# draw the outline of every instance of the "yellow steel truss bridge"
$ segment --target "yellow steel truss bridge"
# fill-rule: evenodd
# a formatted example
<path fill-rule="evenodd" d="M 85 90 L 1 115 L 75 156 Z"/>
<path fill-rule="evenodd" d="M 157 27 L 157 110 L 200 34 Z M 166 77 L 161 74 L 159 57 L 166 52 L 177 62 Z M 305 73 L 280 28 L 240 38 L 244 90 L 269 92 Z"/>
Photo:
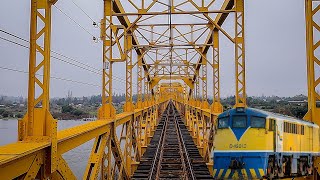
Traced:
<path fill-rule="evenodd" d="M 102 105 L 98 111 L 98 120 L 60 131 L 57 130 L 57 120 L 53 118 L 49 111 L 50 69 L 51 50 L 50 46 L 52 21 L 51 10 L 58 0 L 30 0 L 31 6 L 30 14 L 29 71 L 28 97 L 27 112 L 18 124 L 18 138 L 17 142 L 0 147 L 0 179 L 76 179 L 75 175 L 62 155 L 94 138 L 94 141 L 89 159 L 82 179 L 131 179 L 141 162 L 140 161 L 146 151 L 158 127 L 161 118 L 169 105 L 172 111 L 175 107 L 181 115 L 205 164 L 212 175 L 214 162 L 212 158 L 217 116 L 224 111 L 220 101 L 220 74 L 219 70 L 220 50 L 219 36 L 224 36 L 234 45 L 235 79 L 235 108 L 246 108 L 245 47 L 245 25 L 244 0 L 224 0 L 220 6 L 215 6 L 215 0 L 103 0 L 103 16 L 99 25 L 101 32 L 99 39 L 103 44 L 102 73 Z M 316 16 L 320 8 L 319 0 L 305 0 L 306 34 L 309 110 L 304 119 L 320 125 L 320 110 L 315 103 L 320 100 L 320 93 L 315 89 L 319 87 L 320 79 L 316 71 L 320 63 L 318 51 L 320 43 L 315 37 L 320 30 L 319 20 Z M 123 113 L 117 114 L 112 102 L 113 86 L 113 72 L 115 63 L 126 63 L 126 97 Z M 229 34 L 222 26 L 229 17 L 234 21 L 233 27 L 234 34 Z M 213 103 L 208 103 L 208 84 L 212 84 L 212 90 Z M 137 101 L 133 102 L 133 87 L 137 87 Z M 167 123 L 178 122 L 180 117 L 170 117 Z M 180 138 L 179 143 L 181 152 L 183 152 L 183 142 Z M 319 165 L 320 159 L 315 159 L 315 170 Z M 189 172 L 190 166 L 185 165 L 185 172 Z M 121 135 L 117 134 L 116 129 L 121 129 Z M 135 77 L 137 84 L 132 84 Z M 176 136 L 180 137 L 178 128 Z M 185 157 L 186 164 L 189 160 Z"/>

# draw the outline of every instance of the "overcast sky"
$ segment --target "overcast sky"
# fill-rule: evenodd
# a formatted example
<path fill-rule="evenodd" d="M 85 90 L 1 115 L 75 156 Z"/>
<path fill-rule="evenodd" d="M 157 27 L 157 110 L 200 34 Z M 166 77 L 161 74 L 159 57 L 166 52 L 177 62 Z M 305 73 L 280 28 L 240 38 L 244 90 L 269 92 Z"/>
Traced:
<path fill-rule="evenodd" d="M 246 0 L 246 47 L 247 95 L 267 95 L 290 96 L 301 94 L 307 94 L 305 40 L 304 0 Z M 69 15 L 85 29 L 85 31 L 69 19 L 56 8 L 52 7 L 52 50 L 56 51 L 101 70 L 102 47 L 101 43 L 92 42 L 92 34 L 98 37 L 100 33 L 99 29 L 92 26 L 92 21 L 78 8 L 69 0 L 60 0 L 56 5 Z M 52 59 L 51 73 L 53 77 L 65 78 L 92 84 L 86 85 L 51 79 L 51 97 L 65 97 L 69 90 L 73 92 L 73 96 L 84 96 L 100 94 L 101 88 L 93 85 L 101 85 L 100 75 L 83 70 L 56 60 Z M 0 28 L 29 40 L 30 0 L 0 0 Z M 225 38 L 221 36 L 221 95 L 225 97 L 234 94 L 234 60 L 232 56 L 234 49 L 233 45 Z M 28 71 L 28 49 L 0 40 L 0 66 L 24 71 Z M 27 97 L 27 74 L 0 69 L 0 95 L 21 96 Z M 102 0 L 74 0 L 88 15 L 96 21 L 100 21 L 102 14 Z M 115 81 L 114 85 L 116 93 L 124 93 L 125 85 L 122 81 Z M 114 71 L 115 76 L 124 78 L 123 65 L 116 65 Z M 0 32 L 0 37 L 6 38 L 24 43 Z M 232 21 L 227 21 L 223 27 L 227 29 L 233 26 Z"/>

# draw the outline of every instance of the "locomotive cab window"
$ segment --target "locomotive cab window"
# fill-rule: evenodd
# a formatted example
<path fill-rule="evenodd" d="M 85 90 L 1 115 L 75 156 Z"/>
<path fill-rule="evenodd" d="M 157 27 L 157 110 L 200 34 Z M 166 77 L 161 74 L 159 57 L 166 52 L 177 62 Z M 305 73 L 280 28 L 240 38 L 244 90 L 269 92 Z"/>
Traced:
<path fill-rule="evenodd" d="M 228 128 L 229 126 L 229 122 L 228 124 L 229 117 L 222 117 L 224 118 L 219 118 L 218 121 L 218 128 L 220 129 L 224 128 Z"/>
<path fill-rule="evenodd" d="M 253 128 L 265 128 L 266 123 L 266 119 L 262 117 L 252 116 L 251 118 L 251 122 L 250 126 Z"/>
<path fill-rule="evenodd" d="M 232 123 L 232 127 L 235 128 L 246 128 L 247 124 L 247 116 L 233 116 Z"/>

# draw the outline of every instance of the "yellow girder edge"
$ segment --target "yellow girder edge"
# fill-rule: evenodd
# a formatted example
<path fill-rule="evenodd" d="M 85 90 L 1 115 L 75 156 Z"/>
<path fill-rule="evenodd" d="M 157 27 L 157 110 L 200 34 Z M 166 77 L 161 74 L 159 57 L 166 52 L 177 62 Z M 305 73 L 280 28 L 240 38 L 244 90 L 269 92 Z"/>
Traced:
<path fill-rule="evenodd" d="M 110 124 L 113 123 L 118 126 L 125 123 L 129 121 L 131 116 L 135 114 L 140 115 L 145 111 L 146 111 L 153 106 L 149 106 L 142 109 L 135 110 L 135 112 L 129 113 L 123 113 L 116 115 L 115 119 L 111 121 L 99 120 L 70 128 L 57 132 L 57 148 L 58 156 L 98 136 L 107 132 L 110 127 Z M 52 144 L 48 141 L 36 142 L 29 141 L 23 142 L 19 141 L 19 142 L 14 143 L 3 146 L 0 147 L 0 180 L 2 175 L 7 173 L 8 168 L 13 167 L 21 167 L 22 164 L 24 168 L 21 169 L 21 172 L 26 172 L 31 163 L 26 163 L 31 161 L 34 154 L 41 153 L 46 148 Z M 11 172 L 18 175 L 20 171 L 16 170 Z M 158 103 L 160 104 L 164 102 L 164 101 Z"/>
<path fill-rule="evenodd" d="M 4 166 L 0 165 L 0 179 L 13 179 L 29 171 L 30 170 L 33 172 L 34 169 L 37 168 L 39 163 L 43 165 L 43 161 L 42 157 L 44 154 L 44 150 L 40 150 L 27 155 L 29 156 L 24 156 L 18 159 L 13 163 L 9 163 Z M 29 177 L 33 177 L 35 176 L 31 176 Z M 30 173 L 27 174 L 31 175 Z"/>

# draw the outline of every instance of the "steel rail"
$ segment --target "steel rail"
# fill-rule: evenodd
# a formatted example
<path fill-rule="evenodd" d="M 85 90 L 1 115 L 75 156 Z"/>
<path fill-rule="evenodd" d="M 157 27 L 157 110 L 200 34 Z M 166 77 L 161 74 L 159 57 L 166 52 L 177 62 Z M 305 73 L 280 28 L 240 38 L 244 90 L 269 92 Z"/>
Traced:
<path fill-rule="evenodd" d="M 173 104 L 169 104 L 169 108 L 165 111 L 166 115 L 161 134 L 159 143 L 157 146 L 156 152 L 153 161 L 151 171 L 149 175 L 148 180 L 156 179 L 160 179 L 160 173 L 162 162 L 166 138 L 168 126 L 169 121 L 173 121 L 178 142 L 179 152 L 181 160 L 183 172 L 183 178 L 189 180 L 189 179 L 196 180 L 189 156 L 179 124 L 177 118 L 177 117 L 181 115 L 176 116 L 177 111 L 176 110 L 172 105 Z M 174 116 L 169 118 L 169 116 L 172 112 Z"/>
<path fill-rule="evenodd" d="M 158 175 L 159 171 L 159 167 L 161 163 L 161 158 L 163 153 L 162 148 L 163 150 L 164 143 L 163 143 L 167 126 L 168 116 L 168 114 L 166 114 L 165 122 L 164 122 L 162 131 L 160 137 L 160 141 L 157 147 L 156 153 L 154 158 L 151 171 L 148 179 L 151 180 L 155 178 L 153 178 L 154 176 L 154 172 L 156 172 L 156 175 Z M 157 158 L 159 153 L 161 153 L 159 159 L 158 157 L 158 161 Z M 157 163 L 157 170 L 155 171 L 156 165 Z"/>
<path fill-rule="evenodd" d="M 185 147 L 183 142 L 183 138 L 181 136 L 180 132 L 180 128 L 177 122 L 176 115 L 175 115 L 173 120 L 174 120 L 176 131 L 178 138 L 179 150 L 182 164 L 184 175 L 184 179 L 189 179 L 188 176 L 189 178 L 188 174 L 185 162 L 184 152 L 186 152 Z M 192 170 L 191 173 L 192 175 Z"/>
<path fill-rule="evenodd" d="M 178 134 L 180 140 L 182 144 L 183 150 L 185 154 L 185 157 L 184 157 L 187 162 L 188 167 L 190 175 L 192 180 L 195 180 L 196 179 L 194 173 L 191 163 L 189 156 L 189 154 L 186 148 L 185 144 L 181 131 L 179 124 L 178 124 L 176 119 L 175 118 L 176 125 L 179 133 Z"/>

